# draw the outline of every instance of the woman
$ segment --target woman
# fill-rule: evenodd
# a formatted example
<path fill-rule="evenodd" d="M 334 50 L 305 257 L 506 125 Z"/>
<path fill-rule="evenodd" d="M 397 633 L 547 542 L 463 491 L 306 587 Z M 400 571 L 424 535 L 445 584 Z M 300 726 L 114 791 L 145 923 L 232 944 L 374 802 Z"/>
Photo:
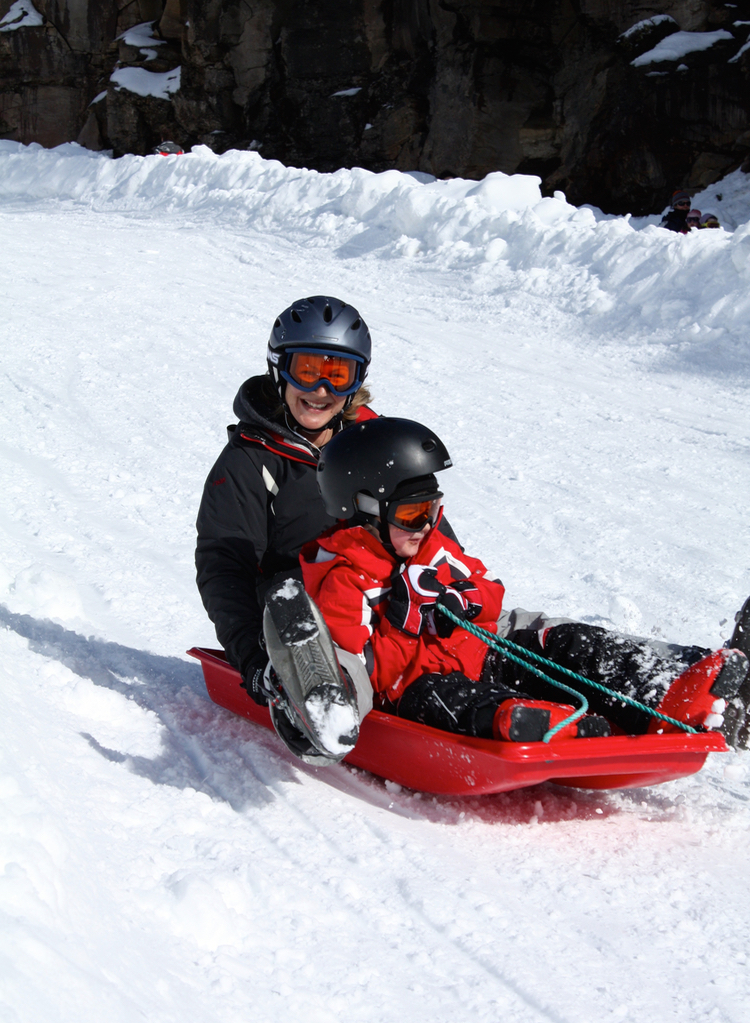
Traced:
<path fill-rule="evenodd" d="M 263 610 L 270 587 L 293 577 L 301 580 L 299 549 L 334 524 L 335 518 L 327 513 L 317 485 L 316 471 L 321 450 L 339 431 L 377 416 L 367 405 L 371 395 L 364 383 L 371 357 L 371 339 L 367 325 L 354 307 L 332 297 L 318 296 L 296 301 L 275 320 L 267 348 L 267 374 L 252 377 L 241 386 L 233 406 L 240 423 L 228 428 L 229 440 L 206 480 L 197 522 L 196 569 L 201 597 L 230 663 L 241 672 L 244 687 L 257 703 L 268 703 L 267 655 L 263 639 Z M 310 756 L 310 762 L 321 762 L 308 740 L 272 705 L 273 722 L 285 743 L 297 756 Z M 455 540 L 447 521 L 443 520 L 440 531 Z"/>
<path fill-rule="evenodd" d="M 301 547 L 336 521 L 326 511 L 316 483 L 316 469 L 320 450 L 335 434 L 353 424 L 376 416 L 367 406 L 370 396 L 364 383 L 371 357 L 371 338 L 366 324 L 354 307 L 332 297 L 320 296 L 296 301 L 275 320 L 267 347 L 268 374 L 252 377 L 242 384 L 233 406 L 240 423 L 228 428 L 229 440 L 206 480 L 197 522 L 196 578 L 204 605 L 231 664 L 241 672 L 245 687 L 257 702 L 267 703 L 262 678 L 268 659 L 262 644 L 262 607 L 269 585 L 280 576 L 300 576 L 298 556 Z"/>

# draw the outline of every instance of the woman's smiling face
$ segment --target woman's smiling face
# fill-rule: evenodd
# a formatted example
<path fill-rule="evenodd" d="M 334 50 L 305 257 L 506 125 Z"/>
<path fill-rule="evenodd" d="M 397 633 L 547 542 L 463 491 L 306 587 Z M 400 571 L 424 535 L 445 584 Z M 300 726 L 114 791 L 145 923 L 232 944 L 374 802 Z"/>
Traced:
<path fill-rule="evenodd" d="M 323 384 L 312 392 L 303 392 L 290 383 L 286 383 L 285 401 L 293 418 L 304 431 L 315 433 L 325 430 L 330 422 L 343 409 L 347 399 L 333 394 Z"/>

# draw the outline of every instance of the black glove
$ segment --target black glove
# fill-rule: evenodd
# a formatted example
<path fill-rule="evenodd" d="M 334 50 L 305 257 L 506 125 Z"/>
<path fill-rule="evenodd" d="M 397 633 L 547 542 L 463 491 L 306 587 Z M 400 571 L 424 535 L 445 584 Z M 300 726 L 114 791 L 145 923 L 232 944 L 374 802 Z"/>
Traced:
<path fill-rule="evenodd" d="M 447 587 L 437 579 L 437 569 L 421 565 L 401 566 L 398 574 L 393 576 L 390 600 L 385 616 L 389 622 L 406 633 L 415 636 L 420 635 L 425 626 L 443 639 L 451 636 L 456 624 L 438 611 L 436 605 L 441 604 L 463 619 L 474 619 L 482 609 L 481 597 L 477 588 L 470 580 L 458 581 Z"/>
<path fill-rule="evenodd" d="M 261 706 L 267 706 L 269 701 L 269 693 L 264 684 L 264 673 L 269 660 L 265 651 L 260 649 L 242 674 L 241 687 L 246 690 L 255 703 Z"/>
<path fill-rule="evenodd" d="M 420 635 L 430 612 L 434 612 L 437 597 L 445 593 L 445 586 L 436 579 L 437 570 L 428 566 L 418 565 L 402 565 L 391 581 L 392 586 L 389 603 L 385 616 L 389 622 L 402 631 L 413 636 Z"/>
<path fill-rule="evenodd" d="M 481 595 L 474 583 L 469 580 L 455 581 L 450 587 L 445 587 L 438 600 L 438 605 L 442 605 L 454 614 L 464 620 L 472 620 L 478 616 L 482 608 L 482 602 Z M 450 636 L 457 625 L 445 615 L 441 614 L 439 608 L 434 616 L 435 632 L 440 638 L 446 638 Z"/>

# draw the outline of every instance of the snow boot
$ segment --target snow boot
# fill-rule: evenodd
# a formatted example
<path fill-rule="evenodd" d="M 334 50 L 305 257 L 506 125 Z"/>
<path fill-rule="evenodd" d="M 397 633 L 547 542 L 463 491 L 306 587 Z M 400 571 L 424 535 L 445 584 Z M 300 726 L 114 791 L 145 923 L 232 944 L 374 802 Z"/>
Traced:
<path fill-rule="evenodd" d="M 310 765 L 320 767 L 332 766 L 339 762 L 340 758 L 333 758 L 322 755 L 302 731 L 293 724 L 286 709 L 282 707 L 282 701 L 268 703 L 271 720 L 275 730 L 286 746 L 297 758 Z"/>
<path fill-rule="evenodd" d="M 749 596 L 735 616 L 735 626 L 732 635 L 726 645 L 727 648 L 741 651 L 750 659 L 750 598 Z"/>
<path fill-rule="evenodd" d="M 576 711 L 574 706 L 538 700 L 518 698 L 512 698 L 502 702 L 497 709 L 493 722 L 493 738 L 516 742 L 542 742 L 545 733 Z M 566 727 L 556 734 L 553 740 L 559 738 L 597 737 L 612 734 L 607 720 L 597 715 L 586 715 Z"/>
<path fill-rule="evenodd" d="M 724 715 L 724 725 L 721 729 L 729 745 L 736 749 L 750 749 L 750 673 L 740 686 L 735 696 L 729 700 Z M 739 651 L 750 658 L 750 596 L 735 616 L 735 628 L 725 647 L 731 650 Z"/>
<path fill-rule="evenodd" d="M 271 700 L 271 717 L 278 734 L 292 752 L 306 762 L 326 766 L 340 761 L 355 747 L 359 730 L 359 716 L 355 686 L 339 666 L 332 641 L 323 617 L 298 580 L 289 577 L 273 585 L 267 593 L 263 621 L 266 649 L 278 680 L 277 696 Z"/>
<path fill-rule="evenodd" d="M 656 710 L 696 728 L 719 729 L 730 744 L 734 745 L 727 732 L 728 725 L 724 716 L 727 708 L 736 698 L 748 675 L 748 660 L 745 654 L 739 650 L 723 648 L 706 656 L 680 674 L 670 686 Z M 649 733 L 678 731 L 678 727 L 653 717 L 648 729 Z"/>

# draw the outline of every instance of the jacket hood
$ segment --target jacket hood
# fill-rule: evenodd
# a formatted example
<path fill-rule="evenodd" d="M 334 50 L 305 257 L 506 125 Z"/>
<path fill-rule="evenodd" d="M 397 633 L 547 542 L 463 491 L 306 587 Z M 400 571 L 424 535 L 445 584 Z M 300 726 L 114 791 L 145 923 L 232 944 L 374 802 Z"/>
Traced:
<path fill-rule="evenodd" d="M 397 559 L 390 555 L 379 540 L 369 530 L 362 526 L 343 526 L 325 534 L 308 546 L 309 551 L 314 545 L 332 554 L 337 554 L 346 557 L 350 552 L 365 549 L 378 561 L 382 563 L 382 569 L 388 573 L 398 564 Z"/>
<path fill-rule="evenodd" d="M 436 526 L 424 537 L 417 553 L 408 559 L 401 558 L 388 552 L 380 539 L 376 537 L 366 527 L 343 524 L 322 535 L 303 548 L 303 556 L 310 561 L 316 560 L 318 550 L 322 549 L 330 554 L 342 556 L 356 562 L 361 555 L 355 552 L 366 550 L 379 564 L 377 571 L 388 575 L 398 566 L 405 562 L 409 564 L 417 564 L 433 550 L 442 545 L 444 538 Z"/>
<path fill-rule="evenodd" d="M 266 375 L 259 375 L 248 379 L 241 386 L 234 400 L 233 411 L 240 421 L 240 427 L 244 424 L 258 429 L 265 434 L 273 434 L 297 445 L 302 444 L 317 458 L 320 451 L 303 436 L 290 428 L 284 416 L 279 417 L 275 415 L 277 403 L 270 403 L 264 394 L 263 383 L 268 379 Z"/>
<path fill-rule="evenodd" d="M 241 423 L 250 424 L 283 435 L 289 439 L 300 440 L 299 436 L 290 430 L 283 419 L 275 416 L 276 406 L 269 403 L 263 392 L 263 383 L 268 378 L 265 374 L 249 378 L 242 384 L 234 400 L 233 411 Z"/>

